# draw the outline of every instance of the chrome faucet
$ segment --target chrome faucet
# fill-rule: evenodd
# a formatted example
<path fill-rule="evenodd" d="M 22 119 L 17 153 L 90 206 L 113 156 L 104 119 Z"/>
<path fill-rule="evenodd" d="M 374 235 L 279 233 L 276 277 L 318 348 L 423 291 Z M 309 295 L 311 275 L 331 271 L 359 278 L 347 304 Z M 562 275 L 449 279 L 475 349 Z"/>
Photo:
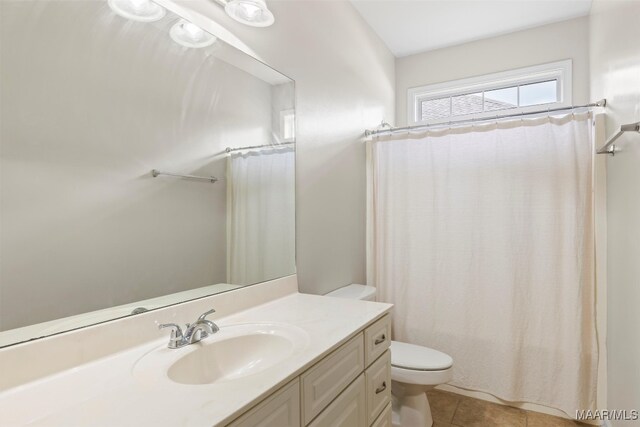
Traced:
<path fill-rule="evenodd" d="M 213 322 L 205 318 L 216 311 L 212 309 L 199 316 L 199 318 L 192 324 L 187 324 L 184 330 L 177 324 L 173 323 L 163 324 L 159 324 L 159 329 L 167 328 L 168 327 L 172 328 L 168 348 L 175 349 L 183 347 L 190 344 L 196 343 L 209 336 L 214 334 L 219 331 L 219 327 Z"/>

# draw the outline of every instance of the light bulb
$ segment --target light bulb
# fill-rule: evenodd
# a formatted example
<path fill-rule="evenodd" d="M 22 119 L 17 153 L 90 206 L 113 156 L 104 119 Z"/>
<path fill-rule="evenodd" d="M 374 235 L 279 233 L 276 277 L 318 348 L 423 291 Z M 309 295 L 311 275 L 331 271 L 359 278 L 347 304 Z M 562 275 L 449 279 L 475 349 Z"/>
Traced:
<path fill-rule="evenodd" d="M 235 20 L 244 24 L 257 27 L 264 27 L 272 25 L 274 22 L 274 16 L 268 8 L 264 0 L 230 0 L 225 6 L 226 13 Z"/>
<path fill-rule="evenodd" d="M 241 3 L 239 6 L 239 10 L 246 18 L 251 20 L 255 19 L 257 14 L 260 13 L 260 8 L 253 4 L 245 3 Z"/>
<path fill-rule="evenodd" d="M 109 7 L 118 15 L 131 20 L 143 22 L 153 22 L 161 19 L 165 16 L 166 11 L 163 7 L 149 0 L 108 0 Z"/>
<path fill-rule="evenodd" d="M 182 26 L 185 31 L 188 35 L 190 37 L 195 41 L 197 41 L 204 37 L 204 32 L 201 28 L 190 22 L 187 22 L 182 24 Z"/>
<path fill-rule="evenodd" d="M 131 3 L 133 8 L 137 11 L 142 11 L 147 7 L 149 7 L 150 0 L 130 0 Z"/>
<path fill-rule="evenodd" d="M 174 24 L 170 30 L 170 36 L 175 42 L 183 46 L 191 48 L 200 48 L 212 45 L 217 39 L 216 37 L 208 33 L 196 25 L 181 18 L 176 24 Z"/>

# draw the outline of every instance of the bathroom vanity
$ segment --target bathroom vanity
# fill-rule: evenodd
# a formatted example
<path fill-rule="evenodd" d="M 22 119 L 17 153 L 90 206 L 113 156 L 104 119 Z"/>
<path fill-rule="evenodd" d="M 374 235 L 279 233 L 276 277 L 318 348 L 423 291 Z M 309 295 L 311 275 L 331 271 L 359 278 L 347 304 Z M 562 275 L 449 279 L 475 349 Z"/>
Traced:
<path fill-rule="evenodd" d="M 234 421 L 229 426 L 238 427 L 271 426 L 275 427 L 318 426 L 391 426 L 391 386 L 389 340 L 388 329 L 391 321 L 388 314 L 374 323 L 357 332 L 357 335 L 306 370 L 302 374 Z"/>
<path fill-rule="evenodd" d="M 14 366 L 0 377 L 0 426 L 92 427 L 125 426 L 243 426 L 313 426 L 378 427 L 391 425 L 390 330 L 390 305 L 386 304 L 302 294 L 298 293 L 295 275 L 285 278 L 70 332 L 0 350 L 0 367 Z M 156 323 L 186 323 L 213 306 L 218 310 L 211 318 L 221 330 L 198 343 L 175 349 L 168 349 L 168 331 L 158 331 Z"/>

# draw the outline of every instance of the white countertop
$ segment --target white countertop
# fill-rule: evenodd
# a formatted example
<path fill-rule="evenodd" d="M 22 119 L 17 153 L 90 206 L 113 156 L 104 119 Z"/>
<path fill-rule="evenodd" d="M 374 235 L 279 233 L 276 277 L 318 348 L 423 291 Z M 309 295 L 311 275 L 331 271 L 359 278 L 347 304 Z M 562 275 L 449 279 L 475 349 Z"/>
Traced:
<path fill-rule="evenodd" d="M 133 375 L 133 367 L 147 352 L 167 346 L 168 338 L 163 338 L 51 376 L 10 389 L 0 394 L 0 425 L 4 427 L 33 426 L 60 427 L 176 427 L 180 426 L 209 427 L 228 423 L 272 392 L 294 378 L 363 328 L 390 310 L 392 306 L 387 304 L 300 294 L 293 294 L 223 318 L 212 318 L 222 329 L 227 325 L 246 323 L 283 323 L 297 326 L 308 335 L 308 344 L 282 366 L 220 384 L 184 385 L 168 382 L 144 382 Z M 183 349 L 172 350 L 179 353 Z"/>

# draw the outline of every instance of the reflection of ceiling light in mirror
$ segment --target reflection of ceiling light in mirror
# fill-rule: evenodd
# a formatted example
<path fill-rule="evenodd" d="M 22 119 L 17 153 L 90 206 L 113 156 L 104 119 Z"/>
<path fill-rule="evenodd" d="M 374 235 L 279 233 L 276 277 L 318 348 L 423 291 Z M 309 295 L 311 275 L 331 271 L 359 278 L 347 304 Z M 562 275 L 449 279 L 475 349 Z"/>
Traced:
<path fill-rule="evenodd" d="M 161 6 L 149 0 L 108 0 L 109 7 L 117 14 L 125 18 L 137 21 L 146 22 L 151 22 L 159 20 L 165 16 L 166 10 Z"/>
<path fill-rule="evenodd" d="M 212 45 L 217 39 L 216 37 L 206 32 L 196 25 L 188 21 L 182 19 L 175 24 L 174 24 L 170 31 L 171 38 L 177 43 L 183 46 L 193 48 L 200 48 Z"/>
<path fill-rule="evenodd" d="M 274 16 L 268 8 L 264 0 L 231 0 L 225 5 L 225 10 L 228 15 L 237 21 L 247 25 L 258 27 L 266 27 L 272 25 L 274 22 Z"/>

